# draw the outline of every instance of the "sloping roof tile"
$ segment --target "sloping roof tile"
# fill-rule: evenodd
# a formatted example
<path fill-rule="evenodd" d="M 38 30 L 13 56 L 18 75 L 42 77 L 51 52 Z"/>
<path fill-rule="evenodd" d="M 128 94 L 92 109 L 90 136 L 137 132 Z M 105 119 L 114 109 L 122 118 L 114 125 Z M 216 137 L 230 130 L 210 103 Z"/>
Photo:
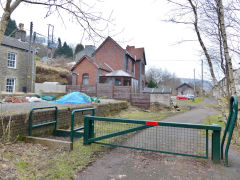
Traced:
<path fill-rule="evenodd" d="M 4 45 L 20 49 L 25 50 L 27 50 L 28 52 L 29 48 L 29 43 L 27 42 L 23 42 L 15 38 L 6 36 L 3 36 L 1 44 Z"/>
<path fill-rule="evenodd" d="M 131 57 L 135 57 L 136 55 L 136 60 L 138 60 L 142 58 L 144 53 L 144 48 L 136 48 L 133 46 L 127 46 L 126 50 L 133 56 Z"/>
<path fill-rule="evenodd" d="M 83 56 L 72 68 L 71 71 L 72 71 L 85 59 L 86 59 L 93 64 L 98 68 L 106 71 L 111 72 L 112 70 L 109 65 L 104 64 L 106 63 L 101 63 L 96 60 L 91 58 L 92 57 L 87 56 Z"/>
<path fill-rule="evenodd" d="M 109 72 L 113 71 L 112 70 L 112 69 L 108 64 L 104 63 L 101 62 L 96 60 L 97 59 L 92 59 L 92 60 L 98 67 L 99 68 Z"/>
<path fill-rule="evenodd" d="M 104 75 L 104 76 L 113 77 L 132 77 L 130 74 L 122 70 L 118 70 L 114 71 Z"/>
<path fill-rule="evenodd" d="M 186 83 L 184 83 L 182 84 L 175 89 L 178 89 L 185 85 L 192 89 L 194 89 L 192 86 Z"/>
<path fill-rule="evenodd" d="M 172 93 L 172 89 L 170 88 L 144 88 L 143 93 L 159 94 L 171 94 Z"/>
<path fill-rule="evenodd" d="M 110 40 L 111 41 L 115 43 L 122 51 L 125 51 L 118 43 L 109 36 L 102 42 L 102 43 L 93 53 L 92 55 L 94 56 L 96 53 L 106 42 Z"/>

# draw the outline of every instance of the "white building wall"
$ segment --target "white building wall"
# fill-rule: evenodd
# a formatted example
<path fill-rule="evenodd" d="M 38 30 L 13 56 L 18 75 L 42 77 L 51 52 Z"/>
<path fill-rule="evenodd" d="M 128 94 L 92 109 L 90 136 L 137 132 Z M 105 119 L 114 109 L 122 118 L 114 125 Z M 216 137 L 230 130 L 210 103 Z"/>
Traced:
<path fill-rule="evenodd" d="M 35 93 L 48 92 L 57 92 L 66 93 L 66 85 L 62 85 L 50 84 L 39 83 L 35 83 Z"/>

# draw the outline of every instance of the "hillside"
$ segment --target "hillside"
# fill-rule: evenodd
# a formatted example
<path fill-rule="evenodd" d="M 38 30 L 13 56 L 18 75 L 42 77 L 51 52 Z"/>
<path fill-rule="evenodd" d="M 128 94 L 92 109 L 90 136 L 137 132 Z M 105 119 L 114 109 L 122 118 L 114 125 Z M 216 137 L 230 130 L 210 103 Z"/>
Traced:
<path fill-rule="evenodd" d="M 50 82 L 58 82 L 63 85 L 71 84 L 71 71 L 68 70 L 68 69 L 57 67 L 52 66 L 51 64 L 45 63 L 38 61 L 36 61 L 36 83 L 42 83 L 47 81 Z"/>

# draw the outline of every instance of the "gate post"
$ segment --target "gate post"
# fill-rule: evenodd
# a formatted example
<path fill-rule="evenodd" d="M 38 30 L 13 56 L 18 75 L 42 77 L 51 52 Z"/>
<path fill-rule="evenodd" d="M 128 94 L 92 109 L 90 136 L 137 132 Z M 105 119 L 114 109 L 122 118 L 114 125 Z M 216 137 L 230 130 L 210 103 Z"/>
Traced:
<path fill-rule="evenodd" d="M 89 138 L 94 138 L 94 120 L 92 119 L 90 120 L 89 121 Z M 95 116 L 95 109 L 93 109 L 92 112 L 92 116 Z"/>
<path fill-rule="evenodd" d="M 88 141 L 90 132 L 89 129 L 90 131 L 89 125 L 90 127 L 90 122 L 89 121 L 85 116 L 84 121 L 84 140 L 83 144 L 86 145 L 90 144 Z"/>
<path fill-rule="evenodd" d="M 221 152 L 220 147 L 220 139 L 221 129 L 219 130 L 213 130 L 212 135 L 212 161 L 215 163 L 220 163 L 220 157 L 221 155 L 220 150 Z"/>

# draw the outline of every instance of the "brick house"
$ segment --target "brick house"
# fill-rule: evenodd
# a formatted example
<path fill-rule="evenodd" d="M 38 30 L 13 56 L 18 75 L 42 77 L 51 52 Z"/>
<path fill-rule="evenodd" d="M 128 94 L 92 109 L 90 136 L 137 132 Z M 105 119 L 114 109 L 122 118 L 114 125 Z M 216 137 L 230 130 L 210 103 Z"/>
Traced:
<path fill-rule="evenodd" d="M 140 89 L 144 89 L 145 85 L 145 70 L 146 60 L 144 48 L 135 48 L 135 46 L 127 46 L 126 48 L 127 52 L 128 52 L 134 57 L 135 61 L 135 77 L 138 81 L 139 90 Z"/>
<path fill-rule="evenodd" d="M 93 85 L 99 83 L 111 83 L 115 85 L 121 86 L 125 85 L 126 86 L 131 86 L 133 85 L 138 86 L 139 89 L 143 88 L 145 84 L 145 70 L 146 60 L 145 55 L 144 48 L 136 48 L 133 46 L 127 46 L 127 49 L 124 49 L 116 42 L 110 37 L 107 37 L 104 41 L 93 53 L 91 57 L 85 56 L 78 61 L 72 68 L 72 72 L 74 85 L 91 84 Z"/>
<path fill-rule="evenodd" d="M 99 83 L 99 76 L 102 75 L 103 75 L 112 71 L 112 69 L 105 64 L 97 61 L 88 56 L 83 56 L 72 68 L 72 78 L 73 85 L 85 85 L 89 84 L 92 85 L 98 83 Z"/>
<path fill-rule="evenodd" d="M 219 92 L 220 94 L 218 94 L 218 91 L 215 86 L 214 88 L 213 86 L 212 90 L 213 96 L 218 97 L 220 95 L 220 97 L 227 97 L 228 91 L 227 78 L 225 77 L 218 82 L 220 92 Z M 240 97 L 240 68 L 236 69 L 234 69 L 233 72 L 235 86 L 236 88 L 237 96 Z M 229 88 L 229 92 L 231 93 L 231 91 Z"/>
<path fill-rule="evenodd" d="M 26 33 L 23 29 L 23 25 L 22 28 L 17 32 L 16 33 L 16 38 L 4 36 L 1 43 L 0 48 L 1 55 L 0 58 L 0 83 L 1 83 L 0 87 L 0 91 L 9 93 L 30 91 L 31 89 L 31 84 L 32 86 L 32 91 L 34 90 L 35 74 L 35 64 L 31 62 L 33 61 L 32 60 L 36 56 L 33 56 L 31 51 L 30 61 L 28 57 L 29 44 L 26 40 Z M 30 74 L 31 74 L 33 75 L 32 79 Z M 33 64 L 34 67 L 32 67 L 32 64 Z M 29 73 L 29 75 L 26 74 Z"/>

